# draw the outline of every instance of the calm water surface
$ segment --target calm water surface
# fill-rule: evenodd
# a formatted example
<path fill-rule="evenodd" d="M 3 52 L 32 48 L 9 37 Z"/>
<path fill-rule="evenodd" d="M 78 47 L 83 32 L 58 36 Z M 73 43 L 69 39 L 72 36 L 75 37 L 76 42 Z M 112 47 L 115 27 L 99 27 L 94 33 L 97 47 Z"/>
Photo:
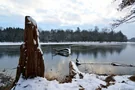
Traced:
<path fill-rule="evenodd" d="M 115 45 L 109 46 L 111 45 L 100 46 L 96 46 L 88 45 L 90 46 L 78 45 L 44 45 L 42 46 L 42 50 L 44 54 L 45 71 L 45 75 L 51 78 L 52 77 L 60 78 L 65 76 L 68 75 L 69 71 L 69 61 L 74 61 L 75 63 L 77 56 L 78 58 L 78 59 L 82 64 L 79 66 L 77 67 L 83 72 L 89 73 L 106 74 L 135 74 L 135 67 L 130 67 L 114 66 L 107 64 L 108 65 L 104 65 L 104 63 L 109 63 L 116 62 L 122 64 L 129 64 L 135 65 L 135 44 L 122 44 L 120 45 Z M 14 76 L 15 76 L 16 69 L 15 69 L 18 63 L 19 57 L 19 46 L 0 46 L 0 72 L 3 72 L 3 70 L 7 70 L 4 73 Z M 55 55 L 53 49 L 56 48 L 67 48 L 70 47 L 71 49 L 71 55 L 67 57 L 62 56 L 58 55 Z M 95 63 L 93 64 L 88 64 L 90 63 Z M 99 64 L 94 64 L 97 63 Z"/>

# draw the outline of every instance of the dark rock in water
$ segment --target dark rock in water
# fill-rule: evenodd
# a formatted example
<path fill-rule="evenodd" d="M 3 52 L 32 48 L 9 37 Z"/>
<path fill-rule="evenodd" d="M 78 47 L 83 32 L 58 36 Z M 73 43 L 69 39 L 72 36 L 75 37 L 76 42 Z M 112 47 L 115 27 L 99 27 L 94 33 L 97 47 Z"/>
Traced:
<path fill-rule="evenodd" d="M 80 64 L 78 59 L 76 59 L 76 66 L 82 65 Z"/>
<path fill-rule="evenodd" d="M 114 63 L 111 63 L 112 66 L 120 66 Z"/>
<path fill-rule="evenodd" d="M 68 57 L 71 53 L 71 49 L 69 48 L 64 48 L 60 49 L 54 49 L 55 53 L 54 52 L 54 56 L 57 55 Z"/>
<path fill-rule="evenodd" d="M 24 42 L 20 47 L 20 54 L 19 63 L 17 69 L 16 77 L 15 82 L 17 82 L 21 74 L 23 75 L 21 76 L 27 79 L 28 78 L 32 78 L 37 76 L 44 77 L 44 64 L 43 55 L 39 45 L 39 36 L 36 22 L 29 16 L 26 16 L 25 19 L 25 25 L 24 38 Z"/>
<path fill-rule="evenodd" d="M 80 63 L 76 62 L 76 66 L 82 65 Z"/>

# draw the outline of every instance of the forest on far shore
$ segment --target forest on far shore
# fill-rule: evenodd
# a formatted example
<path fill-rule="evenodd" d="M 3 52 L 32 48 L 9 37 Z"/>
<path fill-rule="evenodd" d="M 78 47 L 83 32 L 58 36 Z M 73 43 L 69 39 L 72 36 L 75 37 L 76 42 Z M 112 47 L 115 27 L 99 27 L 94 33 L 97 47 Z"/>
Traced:
<path fill-rule="evenodd" d="M 113 41 L 120 42 L 126 42 L 127 40 L 126 34 L 125 36 L 121 31 L 117 32 L 116 32 L 112 30 L 110 30 L 106 28 L 101 29 L 101 31 L 96 25 L 94 29 L 85 30 L 81 30 L 78 26 L 76 29 L 77 30 L 67 29 L 66 30 L 60 29 L 43 30 L 38 30 L 40 31 L 40 35 L 39 37 L 41 42 L 70 42 L 87 41 L 94 41 L 105 42 L 103 41 L 109 42 Z M 0 28 L 0 42 L 19 42 L 23 41 L 24 29 L 20 28 L 10 27 L 6 27 L 8 28 Z"/>

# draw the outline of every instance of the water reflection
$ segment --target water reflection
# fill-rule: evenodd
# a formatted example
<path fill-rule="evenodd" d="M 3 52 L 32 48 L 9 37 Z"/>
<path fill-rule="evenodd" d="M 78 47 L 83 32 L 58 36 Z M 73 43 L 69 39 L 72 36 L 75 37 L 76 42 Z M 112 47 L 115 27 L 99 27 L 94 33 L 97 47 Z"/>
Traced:
<path fill-rule="evenodd" d="M 134 68 L 135 70 L 135 67 L 125 67 L 127 68 L 119 66 L 117 67 L 118 66 L 105 65 L 101 65 L 103 64 L 99 65 L 85 64 L 83 64 L 79 66 L 79 69 L 84 72 L 87 73 L 91 73 L 104 74 L 118 74 L 122 75 L 126 74 L 126 75 L 130 74 L 128 75 L 133 75 L 135 72 Z"/>
<path fill-rule="evenodd" d="M 130 64 L 134 64 L 135 66 L 135 62 L 133 62 L 135 55 L 134 56 L 135 50 L 134 45 L 128 45 L 124 44 L 122 45 L 115 45 L 109 46 L 111 45 L 99 46 L 95 46 L 89 45 L 91 46 L 72 45 L 45 45 L 41 46 L 43 53 L 43 54 L 45 61 L 44 60 L 45 66 L 45 72 L 46 76 L 52 77 L 56 77 L 62 79 L 62 76 L 64 76 L 68 75 L 69 65 L 69 61 L 73 61 L 75 62 L 77 58 L 81 63 L 89 63 L 94 62 L 92 63 L 99 62 L 116 62 Z M 19 50 L 20 46 L 0 46 L 0 71 L 1 71 L 5 68 L 11 69 L 17 66 L 19 58 L 19 54 L 20 52 Z M 84 72 L 92 73 L 105 74 L 112 74 L 110 73 L 117 74 L 134 74 L 135 72 L 135 67 L 126 67 L 128 68 L 122 67 L 115 67 L 107 65 L 92 65 L 82 64 L 84 65 L 79 65 L 79 69 Z M 53 56 L 53 49 L 56 48 L 69 48 L 67 47 L 71 47 L 71 55 L 67 57 L 59 56 L 60 55 Z M 15 74 L 16 73 L 12 74 L 15 75 Z"/>
<path fill-rule="evenodd" d="M 110 52 L 111 55 L 115 53 L 118 54 L 120 54 L 122 51 L 123 50 L 125 49 L 127 45 L 116 45 L 114 46 L 78 46 L 72 47 L 72 53 L 75 53 L 76 55 L 80 54 L 84 55 L 88 54 L 86 55 L 93 55 L 95 59 L 96 58 L 97 58 L 99 54 L 103 57 L 105 58 Z"/>
<path fill-rule="evenodd" d="M 100 53 L 103 57 L 107 57 L 106 56 L 108 53 L 113 54 L 115 53 L 120 54 L 122 51 L 123 50 L 126 48 L 126 45 L 117 45 L 113 46 L 71 46 L 72 50 L 72 53 L 77 55 L 79 54 L 86 55 L 86 54 L 93 55 L 96 59 Z M 1 58 L 5 55 L 12 57 L 17 56 L 19 56 L 20 50 L 20 46 L 0 46 L 0 58 Z M 53 49 L 56 48 L 66 48 L 70 46 L 64 45 L 55 45 L 49 46 L 43 45 L 45 46 L 41 46 L 42 50 L 44 54 L 49 54 L 49 53 L 53 54 Z"/>
<path fill-rule="evenodd" d="M 131 47 L 135 48 L 135 44 L 130 44 Z"/>
<path fill-rule="evenodd" d="M 14 46 L 10 45 L 12 46 L 0 46 L 0 61 L 2 57 L 5 56 L 12 57 L 19 56 L 20 51 L 19 47 L 20 49 L 20 46 Z"/>

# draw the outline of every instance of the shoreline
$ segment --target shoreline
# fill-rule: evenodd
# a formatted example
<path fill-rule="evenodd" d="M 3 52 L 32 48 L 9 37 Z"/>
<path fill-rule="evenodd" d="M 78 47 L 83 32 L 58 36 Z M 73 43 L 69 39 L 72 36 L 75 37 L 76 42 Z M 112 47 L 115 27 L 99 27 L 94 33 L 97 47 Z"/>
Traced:
<path fill-rule="evenodd" d="M 41 42 L 40 45 L 100 45 L 98 46 L 102 45 L 100 46 L 105 45 L 116 45 L 129 44 L 135 44 L 135 42 Z M 4 46 L 9 45 L 20 45 L 24 43 L 22 42 L 0 42 L 0 46 L 3 46 L 6 45 Z"/>
<path fill-rule="evenodd" d="M 135 86 L 135 76 L 131 75 L 121 75 L 123 76 L 117 75 L 101 75 L 85 73 L 81 72 L 77 67 L 74 62 L 71 61 L 69 64 L 69 77 L 67 77 L 66 81 L 62 83 L 61 83 L 56 80 L 50 80 L 50 81 L 45 78 L 40 77 L 36 77 L 32 79 L 23 79 L 21 76 L 18 82 L 11 90 L 40 90 L 38 89 L 43 90 L 128 90 L 126 89 L 134 90 Z"/>
<path fill-rule="evenodd" d="M 70 84 L 72 85 L 75 81 L 75 83 L 77 82 L 78 84 L 78 79 L 80 82 L 80 80 L 84 81 L 82 80 L 86 81 L 84 80 L 88 81 L 89 80 L 88 76 L 89 77 L 94 80 L 96 79 L 99 80 L 104 81 L 105 84 L 100 84 L 99 86 L 99 90 L 101 89 L 105 89 L 106 88 L 108 90 L 112 86 L 116 87 L 114 85 L 116 84 L 117 86 L 117 83 L 122 84 L 126 83 L 126 79 L 127 80 L 131 82 L 134 82 L 135 84 L 135 76 L 133 75 L 118 75 L 110 74 L 112 75 L 102 74 L 90 74 L 86 73 L 85 75 L 84 73 L 84 78 L 85 79 L 81 78 L 80 79 L 75 76 L 76 77 L 71 77 L 70 75 L 65 77 L 65 79 L 61 82 L 56 79 L 57 78 L 53 79 L 47 79 L 47 77 L 42 78 L 40 77 L 34 77 L 36 78 L 25 80 L 24 78 L 24 82 L 28 82 L 26 81 L 32 80 L 31 83 L 34 83 L 32 82 L 37 80 L 37 78 L 41 79 L 45 79 L 45 81 L 49 82 L 53 83 L 57 82 L 58 85 L 63 85 L 68 84 L 66 85 Z M 12 77 L 8 76 L 7 76 L 4 74 L 0 73 L 0 90 L 14 90 L 12 89 L 11 88 L 11 87 L 13 83 L 14 79 Z M 83 88 L 85 88 L 85 85 L 84 87 L 82 83 L 82 85 L 81 84 L 82 87 Z M 36 81 L 38 82 L 37 84 L 41 82 Z M 94 83 L 94 81 L 90 82 L 93 83 Z M 23 83 L 23 82 L 20 82 L 20 84 Z M 45 84 L 47 82 L 43 83 Z M 81 71 L 80 73 L 82 73 Z M 98 86 L 97 89 L 98 90 Z M 85 89 L 83 89 L 81 89 L 83 90 Z M 77 72 L 78 74 L 78 71 Z"/>

